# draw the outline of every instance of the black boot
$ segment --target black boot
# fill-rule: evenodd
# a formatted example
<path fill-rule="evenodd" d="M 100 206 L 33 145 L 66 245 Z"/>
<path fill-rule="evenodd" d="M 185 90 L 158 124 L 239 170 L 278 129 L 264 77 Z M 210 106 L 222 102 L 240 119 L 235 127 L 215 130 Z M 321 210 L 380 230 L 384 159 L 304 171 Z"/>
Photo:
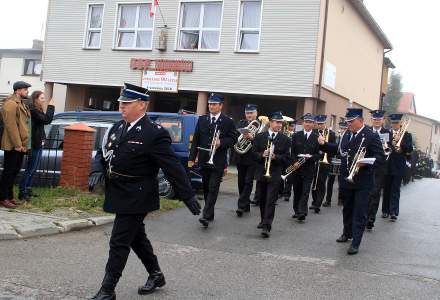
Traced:
<path fill-rule="evenodd" d="M 26 192 L 24 191 L 20 191 L 18 196 L 19 200 L 28 202 L 28 201 L 32 200 L 31 199 L 30 195 Z"/>
<path fill-rule="evenodd" d="M 100 289 L 94 297 L 90 298 L 90 300 L 116 300 L 115 288 L 118 281 L 118 278 L 115 277 L 108 273 L 106 273 L 103 280 L 102 285 Z"/>
<path fill-rule="evenodd" d="M 149 276 L 146 283 L 138 289 L 138 294 L 143 295 L 150 294 L 154 292 L 156 288 L 158 288 L 162 287 L 166 284 L 164 274 L 159 270 L 152 273 Z"/>

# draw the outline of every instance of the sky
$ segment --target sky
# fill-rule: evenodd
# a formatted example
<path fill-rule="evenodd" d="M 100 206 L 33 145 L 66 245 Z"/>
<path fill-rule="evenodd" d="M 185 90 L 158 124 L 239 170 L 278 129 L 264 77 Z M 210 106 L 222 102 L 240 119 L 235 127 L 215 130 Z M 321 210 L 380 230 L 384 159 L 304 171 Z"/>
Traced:
<path fill-rule="evenodd" d="M 440 10 L 440 0 L 364 0 L 365 4 L 377 22 L 391 42 L 395 49 L 387 54 L 396 66 L 395 71 L 401 73 L 403 80 L 403 91 L 415 93 L 417 113 L 440 121 L 440 94 L 437 90 L 440 84 L 438 80 L 440 69 L 440 18 L 437 14 Z M 31 47 L 33 38 L 44 38 L 44 26 L 46 17 L 48 0 L 0 0 L 0 48 L 24 48 Z"/>

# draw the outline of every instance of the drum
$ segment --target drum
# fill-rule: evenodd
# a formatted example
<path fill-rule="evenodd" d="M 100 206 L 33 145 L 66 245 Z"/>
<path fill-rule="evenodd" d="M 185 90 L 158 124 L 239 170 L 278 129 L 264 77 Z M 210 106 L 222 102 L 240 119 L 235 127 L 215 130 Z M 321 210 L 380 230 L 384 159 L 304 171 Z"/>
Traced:
<path fill-rule="evenodd" d="M 333 158 L 331 162 L 331 169 L 329 174 L 332 175 L 338 176 L 340 172 L 341 160 L 337 158 Z"/>

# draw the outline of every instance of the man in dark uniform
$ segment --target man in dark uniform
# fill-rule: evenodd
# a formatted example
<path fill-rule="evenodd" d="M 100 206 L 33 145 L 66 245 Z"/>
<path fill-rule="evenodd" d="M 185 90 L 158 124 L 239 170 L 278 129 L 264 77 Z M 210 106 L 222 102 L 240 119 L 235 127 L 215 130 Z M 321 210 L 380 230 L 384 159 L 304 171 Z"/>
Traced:
<path fill-rule="evenodd" d="M 325 207 L 330 207 L 331 205 L 331 201 L 333 193 L 333 188 L 336 176 L 337 175 L 331 174 L 330 174 L 328 178 L 327 185 L 326 200 L 323 205 Z M 347 131 L 347 124 L 344 119 L 343 121 L 338 122 L 339 130 L 338 128 L 338 133 L 336 136 L 336 143 L 339 147 L 340 143 L 342 140 L 344 135 Z M 338 205 L 343 205 L 342 200 L 340 196 L 339 187 L 338 189 Z M 340 160 L 341 158 L 339 150 L 337 154 L 336 153 L 336 158 Z M 340 176 L 338 174 L 338 181 Z M 340 166 L 339 164 L 339 168 L 340 170 Z"/>
<path fill-rule="evenodd" d="M 282 196 L 284 199 L 284 201 L 289 202 L 292 193 L 293 187 L 293 181 L 292 181 L 289 176 L 284 182 L 284 187 L 282 192 Z M 291 141 L 295 133 L 296 125 L 296 120 L 292 121 L 290 121 L 288 122 L 287 135 L 288 136 Z"/>
<path fill-rule="evenodd" d="M 385 177 L 385 183 L 382 207 L 382 217 L 386 218 L 390 216 L 391 221 L 396 221 L 399 213 L 400 189 L 406 166 L 406 156 L 413 151 L 412 135 L 406 131 L 401 142 L 400 147 L 396 147 L 396 144 L 401 138 L 400 134 L 402 114 L 393 114 L 389 116 L 392 128 L 392 135 L 393 137 L 391 146 L 392 152 L 389 157 L 388 166 L 388 171 Z"/>
<path fill-rule="evenodd" d="M 369 232 L 373 229 L 376 216 L 378 209 L 383 188 L 384 188 L 384 180 L 387 169 L 387 162 L 385 159 L 385 162 L 375 170 L 375 180 L 373 188 L 371 190 L 369 197 L 369 205 L 368 220 L 366 228 Z M 383 127 L 384 121 L 384 117 L 385 111 L 381 110 L 375 110 L 370 112 L 372 119 L 372 131 L 380 137 L 384 149 L 389 148 L 390 150 L 391 144 L 391 138 L 392 140 L 391 132 Z"/>
<path fill-rule="evenodd" d="M 323 137 L 319 137 L 318 140 L 322 150 L 337 154 L 338 148 L 342 155 L 341 166 L 341 175 L 339 183 L 341 196 L 343 200 L 343 223 L 344 225 L 343 234 L 335 241 L 340 242 L 346 242 L 352 238 L 352 242 L 346 253 L 350 255 L 357 254 L 360 245 L 367 220 L 368 212 L 368 196 L 374 184 L 374 170 L 383 163 L 384 158 L 384 154 L 380 140 L 378 135 L 373 133 L 371 129 L 364 124 L 362 113 L 362 109 L 353 108 L 349 108 L 346 115 L 346 120 L 351 134 L 345 134 L 340 145 L 326 143 Z M 356 164 L 359 170 L 353 177 L 353 182 L 347 180 L 351 168 L 355 162 L 355 157 L 361 147 L 365 147 L 365 157 L 375 159 L 373 164 L 359 163 Z"/>
<path fill-rule="evenodd" d="M 312 196 L 313 200 L 312 204 L 309 209 L 313 210 L 317 213 L 319 213 L 322 202 L 323 202 L 326 191 L 326 183 L 329 173 L 331 169 L 331 162 L 332 158 L 333 158 L 331 154 L 326 154 L 321 152 L 321 159 L 317 163 L 317 171 L 315 175 L 314 182 L 314 187 L 312 190 Z M 328 134 L 328 143 L 336 143 L 336 138 L 335 134 L 330 128 L 326 128 L 327 115 L 318 115 L 315 119 L 316 121 L 318 134 L 324 136 Z"/>
<path fill-rule="evenodd" d="M 157 288 L 165 285 L 165 279 L 162 273 L 150 242 L 146 236 L 144 221 L 145 216 L 150 212 L 160 208 L 157 176 L 160 167 L 177 193 L 178 198 L 182 199 L 194 215 L 199 215 L 200 207 L 195 197 L 185 171 L 171 147 L 171 138 L 165 129 L 151 121 L 146 114 L 149 97 L 146 89 L 125 83 L 125 87 L 119 100 L 123 120 L 116 123 L 109 131 L 104 139 L 102 150 L 98 151 L 93 162 L 92 169 L 89 178 L 89 189 L 93 190 L 94 185 L 105 179 L 105 194 L 104 211 L 116 214 L 110 241 L 110 251 L 101 288 L 97 294 L 91 299 L 98 300 L 107 300 L 116 299 L 115 287 L 125 267 L 131 248 L 139 258 L 149 274 L 146 284 L 138 289 L 138 294 L 150 294 Z"/>
<path fill-rule="evenodd" d="M 289 162 L 290 139 L 280 132 L 283 124 L 283 115 L 279 112 L 271 114 L 270 122 L 270 126 L 267 132 L 264 132 L 256 136 L 253 147 L 252 152 L 257 163 L 256 170 L 256 178 L 260 193 L 259 197 L 260 201 L 260 205 L 261 221 L 257 228 L 262 229 L 261 235 L 265 238 L 269 237 L 275 212 L 275 205 L 277 198 L 281 180 L 281 176 L 285 166 Z M 269 145 L 273 145 L 273 152 L 270 151 Z M 270 165 L 267 164 L 270 159 Z"/>
<path fill-rule="evenodd" d="M 220 185 L 227 163 L 227 150 L 236 143 L 238 135 L 233 120 L 222 113 L 224 98 L 222 95 L 212 93 L 209 97 L 208 102 L 209 114 L 199 118 L 196 126 L 188 164 L 190 168 L 198 157 L 198 163 L 201 168 L 205 205 L 203 211 L 203 216 L 198 221 L 207 229 L 210 221 L 214 221 L 214 210 L 218 195 Z M 212 163 L 209 161 L 212 157 Z M 219 135 L 216 139 L 216 134 Z"/>
<path fill-rule="evenodd" d="M 245 153 L 241 154 L 241 153 L 236 152 L 236 160 L 238 175 L 238 188 L 239 192 L 238 207 L 236 211 L 237 216 L 240 217 L 242 216 L 244 212 L 250 212 L 250 196 L 252 192 L 253 186 L 253 182 L 255 174 L 255 161 L 253 157 L 251 149 L 250 149 Z M 253 104 L 247 104 L 245 107 L 245 119 L 240 121 L 239 128 L 244 128 L 248 127 L 250 123 L 259 124 L 257 120 L 257 105 Z M 252 133 L 244 133 L 242 138 L 252 142 L 255 137 Z"/>
<path fill-rule="evenodd" d="M 297 132 L 293 135 L 291 147 L 291 152 L 293 163 L 297 161 L 302 157 L 307 159 L 304 165 L 303 165 L 288 178 L 293 182 L 294 197 L 293 206 L 294 213 L 293 218 L 297 218 L 299 222 L 305 221 L 307 214 L 308 201 L 312 182 L 315 175 L 315 165 L 320 157 L 318 139 L 317 141 L 318 135 L 313 129 L 315 125 L 315 119 L 313 115 L 308 113 L 302 117 L 304 130 Z"/>

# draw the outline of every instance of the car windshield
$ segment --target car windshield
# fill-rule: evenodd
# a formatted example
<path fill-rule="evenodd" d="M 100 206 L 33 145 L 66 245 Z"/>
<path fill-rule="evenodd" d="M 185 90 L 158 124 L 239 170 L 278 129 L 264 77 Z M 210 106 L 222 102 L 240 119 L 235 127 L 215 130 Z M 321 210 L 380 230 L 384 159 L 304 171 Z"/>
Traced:
<path fill-rule="evenodd" d="M 64 120 L 55 120 L 49 125 L 45 126 L 46 140 L 44 146 L 45 149 L 52 149 L 63 150 L 64 133 L 65 135 L 64 128 L 78 121 L 67 122 L 64 118 Z M 113 125 L 106 123 L 87 123 L 88 126 L 95 129 L 93 147 L 94 150 L 97 150 L 101 148 L 103 138 L 106 131 Z"/>
<path fill-rule="evenodd" d="M 157 118 L 151 117 L 151 119 L 155 121 L 158 124 L 165 128 L 169 133 L 172 140 L 172 143 L 181 143 L 182 141 L 182 134 L 183 130 L 182 126 L 182 122 L 181 118 L 177 118 L 164 116 L 158 116 Z"/>

